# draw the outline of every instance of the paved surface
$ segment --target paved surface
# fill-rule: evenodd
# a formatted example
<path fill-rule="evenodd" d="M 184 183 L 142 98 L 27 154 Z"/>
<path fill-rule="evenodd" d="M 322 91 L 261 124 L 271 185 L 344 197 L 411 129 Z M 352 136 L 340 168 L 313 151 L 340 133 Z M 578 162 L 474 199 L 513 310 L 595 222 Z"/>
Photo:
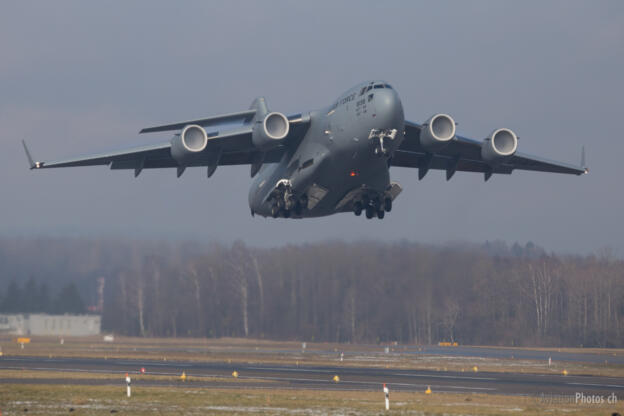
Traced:
<path fill-rule="evenodd" d="M 148 385 L 226 388 L 282 388 L 305 389 L 380 390 L 382 383 L 387 383 L 392 391 L 424 391 L 429 385 L 434 392 L 508 394 L 521 395 L 574 395 L 579 392 L 606 396 L 615 393 L 619 399 L 624 400 L 624 378 L 589 376 L 573 376 L 514 373 L 472 373 L 333 366 L 321 367 L 298 367 L 293 365 L 233 364 L 214 362 L 172 361 L 167 362 L 144 360 L 81 358 L 60 358 L 26 357 L 0 357 L 0 369 L 23 369 L 43 371 L 47 370 L 101 374 L 119 374 L 119 382 L 99 378 L 0 379 L 0 383 L 38 383 L 108 385 L 114 384 L 125 385 L 124 377 L 126 372 L 131 372 L 134 386 Z M 172 376 L 170 380 L 142 378 L 139 372 L 143 366 L 148 374 Z M 185 383 L 175 379 L 183 371 L 192 378 Z M 237 380 L 231 376 L 235 369 L 240 374 Z M 331 381 L 336 374 L 341 378 L 338 383 Z"/>
<path fill-rule="evenodd" d="M 428 346 L 417 350 L 412 350 L 408 349 L 400 352 L 408 354 L 431 355 L 438 355 L 450 357 L 477 357 L 482 358 L 517 359 L 547 361 L 549 357 L 556 361 L 594 363 L 603 363 L 606 361 L 610 364 L 620 364 L 624 365 L 624 355 L 611 354 L 562 352 L 551 350 L 539 350 L 508 348 L 480 347 L 461 346 L 453 347 Z"/>
<path fill-rule="evenodd" d="M 624 365 L 624 354 L 587 352 L 570 352 L 551 350 L 538 350 L 519 348 L 504 348 L 469 346 L 446 347 L 436 346 L 424 346 L 403 345 L 389 348 L 396 353 L 418 356 L 433 356 L 481 358 L 491 358 L 548 361 L 549 356 L 554 361 L 591 363 L 600 364 L 604 363 Z M 301 349 L 277 348 L 263 348 L 259 350 L 252 347 L 236 347 L 227 345 L 227 351 L 231 353 L 274 354 L 282 354 L 291 355 L 301 353 Z M 201 346 L 194 347 L 180 346 L 135 346 L 134 351 L 160 352 L 206 353 L 206 346 Z M 378 345 L 359 345 L 349 349 L 349 354 L 369 354 L 373 352 L 381 353 L 384 348 Z M 338 353 L 334 350 L 326 350 L 316 348 L 307 350 L 314 354 L 335 358 Z M 217 351 L 223 348 L 213 347 Z"/>

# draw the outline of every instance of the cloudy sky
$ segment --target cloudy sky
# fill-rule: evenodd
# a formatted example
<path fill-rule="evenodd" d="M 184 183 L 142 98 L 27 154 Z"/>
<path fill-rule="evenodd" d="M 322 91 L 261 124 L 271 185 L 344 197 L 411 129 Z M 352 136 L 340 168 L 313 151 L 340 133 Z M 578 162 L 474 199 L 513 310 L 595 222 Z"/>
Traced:
<path fill-rule="evenodd" d="M 573 1 L 297 2 L 121 1 L 117 2 L 5 1 L 0 6 L 0 235 L 40 235 L 111 236 L 232 242 L 237 239 L 262 246 L 335 239 L 409 240 L 427 242 L 504 240 L 537 243 L 555 251 L 589 253 L 608 247 L 624 256 L 624 200 L 622 181 L 624 97 L 624 1 Z M 111 171 L 103 167 L 29 171 L 19 140 L 26 138 L 36 159 L 44 160 L 163 141 L 167 135 L 137 136 L 140 127 L 246 109 L 254 97 L 264 94 L 273 110 L 292 113 L 326 106 L 343 91 L 362 80 L 382 78 L 390 82 L 400 93 L 407 120 L 420 121 L 439 111 L 453 115 L 461 134 L 481 140 L 495 127 L 510 127 L 520 135 L 520 151 L 578 164 L 581 146 L 586 145 L 591 173 L 582 177 L 524 172 L 494 177 L 486 184 L 481 175 L 460 172 L 447 184 L 443 172 L 435 171 L 419 182 L 415 170 L 392 168 L 391 174 L 405 189 L 384 221 L 367 221 L 349 214 L 309 220 L 281 220 L 250 218 L 248 205 L 249 167 L 221 167 L 209 181 L 204 169 L 190 169 L 178 180 L 173 170 L 145 171 L 136 180 L 130 171 Z"/>

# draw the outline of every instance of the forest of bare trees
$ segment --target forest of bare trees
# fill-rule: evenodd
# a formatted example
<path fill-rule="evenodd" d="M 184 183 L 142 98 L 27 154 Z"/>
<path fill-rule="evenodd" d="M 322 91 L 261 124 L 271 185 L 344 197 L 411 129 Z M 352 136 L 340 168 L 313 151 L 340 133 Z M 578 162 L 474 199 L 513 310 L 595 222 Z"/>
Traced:
<path fill-rule="evenodd" d="M 86 304 L 97 304 L 97 279 L 105 278 L 102 325 L 104 330 L 123 334 L 145 336 L 245 337 L 348 342 L 389 342 L 429 344 L 444 340 L 470 344 L 624 347 L 624 262 L 609 255 L 567 256 L 550 254 L 532 244 L 511 246 L 498 242 L 481 245 L 467 244 L 435 246 L 412 243 L 328 242 L 263 249 L 250 247 L 240 242 L 230 245 L 170 244 L 64 239 L 0 239 L 0 299 L 6 294 L 11 282 L 41 281 L 57 293 L 64 286 L 75 282 Z"/>

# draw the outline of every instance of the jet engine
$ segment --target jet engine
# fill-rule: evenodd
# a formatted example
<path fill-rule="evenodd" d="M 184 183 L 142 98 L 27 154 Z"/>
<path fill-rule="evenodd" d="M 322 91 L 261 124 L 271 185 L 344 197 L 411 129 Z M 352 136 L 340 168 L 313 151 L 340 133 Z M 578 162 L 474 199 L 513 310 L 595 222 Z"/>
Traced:
<path fill-rule="evenodd" d="M 258 121 L 254 126 L 252 134 L 252 142 L 254 146 L 260 149 L 269 149 L 278 145 L 286 138 L 289 132 L 289 123 L 288 119 L 284 114 L 277 112 L 272 112 L 267 114 L 262 121 Z"/>
<path fill-rule="evenodd" d="M 180 134 L 173 137 L 171 141 L 171 154 L 174 160 L 183 166 L 186 164 L 206 148 L 208 142 L 208 138 L 205 129 L 198 125 L 188 125 L 183 128 Z"/>
<path fill-rule="evenodd" d="M 481 152 L 482 159 L 489 164 L 496 164 L 511 156 L 517 151 L 518 139 L 516 135 L 512 130 L 506 128 L 502 128 L 493 131 L 485 140 L 482 145 Z"/>
<path fill-rule="evenodd" d="M 448 144 L 455 136 L 455 122 L 448 114 L 436 114 L 431 117 L 424 123 L 420 132 L 420 143 L 427 151 L 434 152 L 440 150 Z"/>

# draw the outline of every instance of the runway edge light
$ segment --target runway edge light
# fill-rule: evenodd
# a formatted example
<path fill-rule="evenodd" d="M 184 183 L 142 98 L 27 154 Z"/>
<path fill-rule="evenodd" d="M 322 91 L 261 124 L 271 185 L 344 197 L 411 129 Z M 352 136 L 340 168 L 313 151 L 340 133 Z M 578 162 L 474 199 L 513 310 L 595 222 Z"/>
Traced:
<path fill-rule="evenodd" d="M 385 397 L 385 408 L 387 412 L 389 409 L 389 390 L 385 382 L 383 385 L 383 390 Z"/>
<path fill-rule="evenodd" d="M 131 396 L 131 380 L 128 373 L 126 373 L 126 377 L 125 378 L 127 385 L 127 397 L 130 398 Z"/>

